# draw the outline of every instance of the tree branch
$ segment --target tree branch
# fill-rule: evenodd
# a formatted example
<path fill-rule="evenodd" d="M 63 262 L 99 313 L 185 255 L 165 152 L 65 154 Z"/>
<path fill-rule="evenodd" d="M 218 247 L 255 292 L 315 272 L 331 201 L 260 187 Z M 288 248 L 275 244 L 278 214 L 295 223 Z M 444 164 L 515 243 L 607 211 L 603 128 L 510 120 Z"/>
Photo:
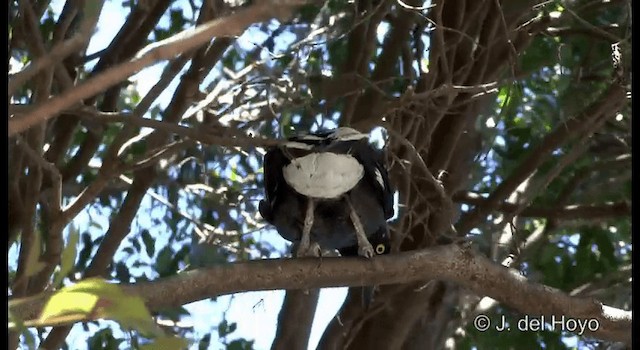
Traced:
<path fill-rule="evenodd" d="M 278 322 L 275 337 L 270 350 L 303 349 L 308 348 L 308 344 L 311 332 L 311 328 L 315 314 L 320 291 L 318 288 L 311 290 L 287 290 L 282 307 L 278 316 Z"/>
<path fill-rule="evenodd" d="M 112 113 L 96 111 L 90 108 L 86 108 L 81 111 L 71 111 L 68 113 L 75 113 L 88 120 L 93 122 L 108 123 L 121 123 L 143 127 L 147 127 L 181 136 L 210 145 L 217 145 L 231 147 L 265 147 L 279 145 L 281 141 L 271 139 L 236 135 L 234 128 L 234 136 L 224 136 L 233 130 L 221 130 L 202 125 L 197 128 L 179 125 L 170 122 L 138 117 L 125 113 Z"/>
<path fill-rule="evenodd" d="M 37 107 L 30 113 L 18 118 L 14 117 L 9 120 L 9 137 L 45 121 L 55 116 L 64 109 L 83 99 L 90 97 L 122 81 L 142 69 L 159 61 L 173 58 L 183 52 L 197 48 L 214 37 L 239 35 L 247 27 L 253 23 L 285 15 L 291 7 L 304 4 L 304 0 L 281 0 L 273 4 L 263 1 L 246 9 L 240 10 L 235 14 L 208 22 L 193 29 L 186 30 L 169 38 L 147 46 L 142 50 L 131 60 L 107 70 L 90 79 L 59 96 L 53 98 Z"/>
<path fill-rule="evenodd" d="M 34 150 L 18 135 L 16 137 L 17 144 L 32 161 L 50 174 L 53 191 L 49 200 L 49 204 L 56 215 L 61 211 L 62 185 L 61 182 L 62 178 L 59 171 L 54 165 L 47 161 L 39 154 Z"/>
<path fill-rule="evenodd" d="M 8 96 L 12 96 L 19 87 L 32 78 L 43 69 L 57 64 L 62 60 L 79 49 L 86 44 L 92 34 L 91 29 L 96 25 L 90 21 L 85 21 L 79 32 L 69 39 L 56 45 L 50 50 L 48 54 L 38 58 L 35 62 L 33 62 L 19 72 L 9 76 L 8 91 Z"/>
<path fill-rule="evenodd" d="M 503 200 L 510 194 L 527 178 L 538 169 L 541 164 L 546 161 L 554 150 L 573 139 L 581 136 L 591 124 L 595 120 L 602 118 L 602 115 L 609 115 L 616 112 L 625 101 L 626 89 L 614 82 L 597 100 L 576 117 L 568 120 L 549 133 L 523 160 L 507 179 L 500 183 L 486 201 L 465 214 L 459 221 L 456 228 L 460 234 L 466 234 L 496 205 Z"/>
<path fill-rule="evenodd" d="M 540 217 L 549 219 L 568 220 L 598 220 L 615 217 L 627 216 L 631 215 L 631 210 L 630 203 L 625 202 L 610 202 L 599 205 L 576 204 L 557 207 L 530 207 L 523 210 L 519 215 L 522 217 Z M 459 192 L 453 195 L 454 202 L 475 205 L 481 205 L 486 199 L 478 194 L 470 192 Z M 511 213 L 517 210 L 519 206 L 513 203 L 503 202 L 496 206 L 496 210 L 507 213 Z"/>
<path fill-rule="evenodd" d="M 131 285 L 123 285 L 124 291 L 142 296 L 151 310 L 158 310 L 221 295 L 248 291 L 303 288 L 308 289 L 343 286 L 360 286 L 401 283 L 438 279 L 454 282 L 480 295 L 487 295 L 514 309 L 531 317 L 543 315 L 585 320 L 596 319 L 599 325 L 597 331 L 588 334 L 601 339 L 630 343 L 632 314 L 628 311 L 606 306 L 591 298 L 575 298 L 562 291 L 529 281 L 516 270 L 504 267 L 475 252 L 467 245 L 450 244 L 422 250 L 375 257 L 369 260 L 358 258 L 327 258 L 273 259 L 235 263 L 190 271 L 152 282 L 143 282 Z M 22 319 L 32 319 L 38 316 L 46 298 L 41 298 L 35 301 L 22 303 L 11 310 Z"/>

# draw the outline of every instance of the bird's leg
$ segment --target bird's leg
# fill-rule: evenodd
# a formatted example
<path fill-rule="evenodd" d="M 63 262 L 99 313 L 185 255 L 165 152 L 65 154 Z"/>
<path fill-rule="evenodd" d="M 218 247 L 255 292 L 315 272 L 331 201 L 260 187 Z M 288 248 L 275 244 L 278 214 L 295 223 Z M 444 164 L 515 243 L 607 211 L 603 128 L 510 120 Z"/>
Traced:
<path fill-rule="evenodd" d="M 307 202 L 307 206 L 306 211 L 300 243 L 297 248 L 296 255 L 297 257 L 308 256 L 312 256 L 316 257 L 320 256 L 321 249 L 319 245 L 315 242 L 312 243 L 310 240 L 310 234 L 314 219 L 315 203 L 313 198 L 309 198 Z"/>
<path fill-rule="evenodd" d="M 300 245 L 298 248 L 298 253 L 302 252 L 306 252 L 309 248 L 310 244 L 310 234 L 314 219 L 314 210 L 315 204 L 313 199 L 309 197 L 307 204 L 303 227 L 302 235 Z"/>
<path fill-rule="evenodd" d="M 359 217 L 354 208 L 348 196 L 344 196 L 349 208 L 350 216 L 352 222 L 355 229 L 356 236 L 358 245 L 358 254 L 363 257 L 370 258 L 374 256 L 374 250 L 371 244 L 368 240 L 365 233 L 361 222 Z"/>

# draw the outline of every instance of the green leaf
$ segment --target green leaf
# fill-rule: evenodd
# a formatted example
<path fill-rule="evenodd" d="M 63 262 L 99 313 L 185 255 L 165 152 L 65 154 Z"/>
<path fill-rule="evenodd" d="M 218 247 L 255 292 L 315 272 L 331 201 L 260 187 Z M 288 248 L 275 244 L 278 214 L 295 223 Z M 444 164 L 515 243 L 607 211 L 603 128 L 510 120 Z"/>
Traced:
<path fill-rule="evenodd" d="M 54 280 L 52 285 L 56 287 L 60 285 L 65 277 L 71 272 L 74 267 L 75 257 L 76 259 L 77 246 L 79 239 L 79 231 L 76 226 L 72 226 L 69 233 L 66 246 L 62 253 L 60 269 L 55 276 Z"/>
<path fill-rule="evenodd" d="M 115 264 L 115 269 L 116 277 L 118 281 L 127 283 L 130 282 L 131 276 L 130 272 L 129 271 L 129 267 L 122 261 L 120 261 Z"/>
<path fill-rule="evenodd" d="M 170 246 L 166 246 L 160 250 L 156 259 L 156 269 L 161 278 L 172 274 L 171 270 L 173 263 L 173 252 Z"/>
<path fill-rule="evenodd" d="M 227 321 L 223 319 L 218 326 L 218 332 L 220 339 L 230 333 L 228 331 L 228 325 Z"/>
<path fill-rule="evenodd" d="M 155 315 L 158 316 L 160 315 L 174 321 L 179 321 L 182 316 L 186 316 L 190 315 L 189 311 L 182 306 L 177 306 L 179 307 L 164 308 L 166 309 L 158 310 L 156 311 Z"/>
<path fill-rule="evenodd" d="M 69 323 L 87 319 L 96 319 L 100 318 L 111 319 L 118 322 L 125 328 L 138 330 L 147 335 L 156 335 L 160 334 L 143 301 L 140 297 L 125 294 L 117 285 L 109 283 L 99 278 L 91 278 L 65 288 L 54 294 L 46 304 L 38 321 L 39 325 L 48 325 Z"/>
<path fill-rule="evenodd" d="M 97 332 L 87 340 L 89 350 L 90 349 L 101 349 L 107 350 L 115 349 L 113 350 L 119 349 L 119 345 L 124 342 L 124 339 L 114 337 L 113 332 L 111 328 L 106 328 L 100 330 Z"/>
<path fill-rule="evenodd" d="M 289 138 L 287 137 L 293 136 L 295 130 L 293 126 L 291 124 L 293 115 L 288 112 L 284 112 L 286 113 L 281 113 L 279 121 L 280 130 L 279 130 L 282 137 L 285 138 Z"/>
<path fill-rule="evenodd" d="M 59 324 L 78 321 L 87 318 L 91 318 L 90 316 L 100 298 L 96 295 L 91 293 L 70 291 L 64 289 L 53 295 L 47 303 L 38 321 L 41 325 L 48 324 Z"/>
<path fill-rule="evenodd" d="M 236 339 L 232 341 L 227 345 L 227 350 L 250 350 L 252 349 L 253 341 L 249 341 L 245 339 Z"/>
<path fill-rule="evenodd" d="M 155 335 L 159 335 L 159 329 L 156 328 L 151 315 L 143 301 L 139 296 L 129 296 L 123 294 L 120 300 L 114 303 L 112 303 L 104 309 L 103 316 L 106 318 L 112 319 L 120 323 L 124 327 L 128 329 L 136 329 L 147 336 Z"/>
<path fill-rule="evenodd" d="M 231 175 L 230 180 L 233 182 L 237 182 L 238 177 L 237 172 L 237 165 L 233 164 L 231 168 Z"/>
<path fill-rule="evenodd" d="M 141 250 L 141 247 L 139 241 L 135 239 L 131 239 L 131 241 L 130 241 L 134 249 L 138 252 L 142 251 Z"/>
<path fill-rule="evenodd" d="M 212 334 L 208 333 L 199 341 L 198 346 L 198 350 L 204 350 L 208 349 L 211 342 L 211 335 Z"/>
<path fill-rule="evenodd" d="M 151 235 L 148 230 L 147 231 L 146 229 L 142 231 L 142 240 L 145 246 L 145 250 L 146 250 L 148 256 L 151 258 L 154 256 L 155 252 L 155 240 Z"/>
<path fill-rule="evenodd" d="M 87 265 L 87 263 L 91 255 L 92 249 L 94 245 L 91 239 L 91 235 L 87 232 L 82 233 L 82 248 L 79 252 L 77 262 L 77 269 L 84 269 Z"/>

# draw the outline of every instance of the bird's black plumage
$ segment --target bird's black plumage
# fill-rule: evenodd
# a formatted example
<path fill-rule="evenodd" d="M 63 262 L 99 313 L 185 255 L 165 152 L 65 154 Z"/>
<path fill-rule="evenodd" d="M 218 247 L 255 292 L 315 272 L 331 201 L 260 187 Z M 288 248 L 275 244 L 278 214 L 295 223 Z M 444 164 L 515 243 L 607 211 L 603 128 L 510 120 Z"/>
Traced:
<path fill-rule="evenodd" d="M 375 255 L 382 255 L 389 254 L 391 249 L 390 242 L 390 238 L 387 229 L 381 229 L 377 231 L 372 235 L 368 237 L 369 241 L 372 245 L 374 249 Z M 338 249 L 341 256 L 350 257 L 354 256 L 358 256 L 358 248 L 357 244 L 352 246 L 346 247 Z"/>
<path fill-rule="evenodd" d="M 383 160 L 382 152 L 371 145 L 366 135 L 349 128 L 339 128 L 334 130 L 296 136 L 279 146 L 270 148 L 264 156 L 264 172 L 265 198 L 259 205 L 260 212 L 265 220 L 275 226 L 281 236 L 290 241 L 300 243 L 301 249 L 296 255 L 307 255 L 310 243 L 315 248 L 338 250 L 345 256 L 360 254 L 368 257 L 383 250 L 375 248 L 382 243 L 386 248 L 383 253 L 388 251 L 389 238 L 386 220 L 393 216 L 393 192 Z M 306 244 L 304 230 L 310 232 Z M 363 235 L 357 235 L 359 225 Z"/>

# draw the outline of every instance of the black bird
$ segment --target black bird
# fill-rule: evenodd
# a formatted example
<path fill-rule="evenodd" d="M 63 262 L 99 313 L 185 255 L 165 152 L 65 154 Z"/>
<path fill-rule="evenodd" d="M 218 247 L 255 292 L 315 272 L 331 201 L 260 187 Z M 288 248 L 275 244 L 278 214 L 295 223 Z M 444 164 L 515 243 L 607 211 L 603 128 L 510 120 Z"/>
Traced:
<path fill-rule="evenodd" d="M 322 249 L 337 250 L 344 256 L 360 255 L 368 258 L 376 254 L 389 253 L 389 235 L 386 221 L 393 216 L 393 192 L 383 160 L 382 152 L 370 145 L 368 136 L 350 128 L 343 127 L 333 130 L 295 136 L 278 146 L 270 148 L 264 156 L 264 181 L 266 197 L 259 205 L 259 210 L 264 219 L 275 227 L 282 237 L 294 243 L 296 256 L 319 256 Z M 369 238 L 377 245 L 372 245 Z"/>

